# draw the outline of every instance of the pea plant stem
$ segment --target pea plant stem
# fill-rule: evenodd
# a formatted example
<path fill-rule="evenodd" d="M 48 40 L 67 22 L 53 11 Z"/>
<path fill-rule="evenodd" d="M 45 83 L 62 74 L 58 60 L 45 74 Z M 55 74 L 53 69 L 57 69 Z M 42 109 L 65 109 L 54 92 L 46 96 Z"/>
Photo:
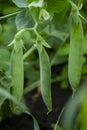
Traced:
<path fill-rule="evenodd" d="M 21 11 L 18 11 L 4 16 L 2 16 L 0 18 L 0 20 L 2 20 L 9 17 L 14 16 L 20 12 Z"/>
<path fill-rule="evenodd" d="M 64 111 L 65 107 L 63 107 L 61 111 L 57 121 L 54 127 L 54 130 L 57 130 L 57 127 L 59 123 L 61 117 Z"/>
<path fill-rule="evenodd" d="M 23 60 L 25 60 L 36 48 L 37 47 L 33 46 L 23 55 Z"/>
<path fill-rule="evenodd" d="M 24 89 L 24 95 L 36 88 L 40 85 L 40 81 L 39 80 L 35 82 Z"/>
<path fill-rule="evenodd" d="M 24 95 L 28 93 L 39 86 L 40 86 L 40 81 L 38 80 L 28 86 L 24 89 Z M 62 80 L 67 78 L 63 77 L 64 78 L 60 77 L 58 79 L 58 76 L 56 79 L 52 79 L 51 82 L 51 83 L 63 81 Z"/>
<path fill-rule="evenodd" d="M 65 76 L 59 76 L 52 79 L 51 80 L 52 83 L 59 82 L 66 79 L 67 78 L 66 74 Z"/>

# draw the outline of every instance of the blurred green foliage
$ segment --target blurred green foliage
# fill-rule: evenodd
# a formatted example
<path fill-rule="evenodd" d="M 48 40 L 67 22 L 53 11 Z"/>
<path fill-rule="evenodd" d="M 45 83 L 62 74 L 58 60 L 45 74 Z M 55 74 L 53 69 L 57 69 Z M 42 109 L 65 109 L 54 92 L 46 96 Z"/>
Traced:
<path fill-rule="evenodd" d="M 21 38 L 23 39 L 24 45 L 23 50 L 24 54 L 34 45 L 38 45 L 39 54 L 42 54 L 43 47 L 43 45 L 49 57 L 51 66 L 52 73 L 51 78 L 51 82 L 59 82 L 61 88 L 65 89 L 70 86 L 70 84 L 68 78 L 68 61 L 70 46 L 70 36 L 72 23 L 71 12 L 75 5 L 78 6 L 79 10 L 75 13 L 79 12 L 79 17 L 81 21 L 84 33 L 83 55 L 82 61 L 82 65 L 81 82 L 83 82 L 86 76 L 87 79 L 87 0 L 71 0 L 75 4 L 72 6 L 70 5 L 69 0 L 44 0 L 44 4 L 39 3 L 35 3 L 39 1 L 37 0 L 5 0 L 6 1 L 0 0 L 0 82 L 1 88 L 5 88 L 9 93 L 10 91 L 10 87 L 12 87 L 11 81 L 10 66 L 10 57 L 13 46 L 7 46 L 13 41 L 14 37 L 17 38 L 16 36 L 20 36 L 22 33 Z M 33 86 L 34 82 L 35 82 L 39 81 L 40 77 L 40 68 L 41 70 L 39 63 L 39 56 L 37 51 L 35 48 L 35 50 L 28 53 L 31 54 L 27 56 L 24 60 L 24 75 L 25 81 L 26 81 L 24 85 L 29 87 L 30 85 Z M 86 106 L 84 101 L 81 111 L 83 114 L 82 119 L 86 119 L 84 112 Z M 0 107 L 6 99 L 6 97 L 1 96 L 0 99 L 1 100 Z M 74 17 L 74 22 L 78 22 L 78 18 L 75 17 L 76 15 L 72 16 Z M 73 102 L 73 112 L 75 107 L 79 106 Z M 82 123 L 82 128 L 87 128 L 85 125 L 87 123 Z M 68 130 L 72 130 L 72 124 L 70 121 L 71 125 Z M 65 112 L 65 119 L 66 121 L 66 116 L 68 112 Z M 76 101 L 78 100 L 75 101 L 82 103 L 82 100 Z M 59 129 L 63 129 L 59 126 L 56 130 Z M 75 99 L 78 98 L 78 93 L 75 98 Z M 82 95 L 80 90 L 80 92 L 81 96 L 83 96 L 83 92 Z M 3 16 L 7 16 L 4 19 Z M 65 126 L 67 130 L 68 126 Z M 21 29 L 23 31 L 21 34 Z M 72 102 L 72 99 L 69 101 Z M 71 105 L 71 103 L 67 105 Z M 9 15 L 12 14 L 12 16 Z M 74 129 L 77 130 L 77 128 Z M 27 5 L 29 4 L 30 6 Z M 68 107 L 67 110 L 69 109 Z M 81 118 L 80 116 L 79 119 Z M 74 120 L 69 120 L 72 121 Z M 66 124 L 69 125 L 68 123 Z"/>

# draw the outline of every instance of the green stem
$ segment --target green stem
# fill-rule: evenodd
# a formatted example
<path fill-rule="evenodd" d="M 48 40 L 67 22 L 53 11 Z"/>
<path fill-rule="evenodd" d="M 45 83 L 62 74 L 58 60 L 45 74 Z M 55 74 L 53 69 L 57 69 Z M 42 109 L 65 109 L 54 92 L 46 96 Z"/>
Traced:
<path fill-rule="evenodd" d="M 65 108 L 63 107 L 61 111 L 57 121 L 55 125 L 54 130 L 57 130 L 57 127 L 59 123 L 61 117 L 63 113 Z"/>
<path fill-rule="evenodd" d="M 20 38 L 23 34 L 23 33 L 27 31 L 31 31 L 34 30 L 34 27 L 30 28 L 24 28 L 19 31 L 15 34 L 15 38 Z"/>
<path fill-rule="evenodd" d="M 24 95 L 31 91 L 39 86 L 40 86 L 40 81 L 39 80 L 35 82 L 24 89 Z"/>
<path fill-rule="evenodd" d="M 40 81 L 39 80 L 37 81 L 32 84 L 28 86 L 24 89 L 24 95 L 31 91 L 39 86 L 40 86 Z M 52 83 L 61 81 L 66 78 L 64 76 L 63 78 L 61 77 L 54 79 L 51 80 L 51 84 Z"/>
<path fill-rule="evenodd" d="M 57 82 L 59 82 L 66 79 L 67 78 L 66 74 L 65 76 L 60 76 L 56 77 L 51 80 L 52 83 Z"/>
<path fill-rule="evenodd" d="M 9 17 L 14 16 L 20 12 L 21 11 L 18 11 L 4 16 L 2 16 L 0 18 L 0 20 L 2 20 Z"/>
<path fill-rule="evenodd" d="M 73 2 L 70 0 L 66 0 L 69 2 L 73 9 L 77 11 L 78 9 L 77 5 Z"/>
<path fill-rule="evenodd" d="M 31 47 L 23 56 L 23 60 L 24 60 L 36 49 L 35 45 Z"/>

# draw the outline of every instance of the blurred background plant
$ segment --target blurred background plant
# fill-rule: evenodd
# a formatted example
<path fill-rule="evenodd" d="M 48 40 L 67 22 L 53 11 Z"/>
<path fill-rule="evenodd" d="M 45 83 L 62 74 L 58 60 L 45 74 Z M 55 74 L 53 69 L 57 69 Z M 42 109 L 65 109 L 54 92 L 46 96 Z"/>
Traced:
<path fill-rule="evenodd" d="M 68 0 L 62 0 L 64 1 L 57 0 L 51 1 L 53 0 L 44 0 L 44 3 L 42 7 L 38 7 L 41 6 L 39 2 L 34 0 L 23 0 L 22 2 L 19 0 L 18 2 L 15 0 L 10 0 L 6 1 L 0 0 L 0 53 L 0 87 L 3 88 L 9 92 L 10 92 L 11 86 L 11 77 L 12 79 L 10 72 L 10 58 L 11 52 L 13 48 L 12 46 L 8 46 L 12 41 L 17 33 L 19 31 L 25 28 L 33 28 L 35 24 L 36 26 L 37 33 L 32 30 L 25 30 L 21 36 L 23 40 L 24 44 L 24 73 L 25 85 L 24 94 L 39 86 L 40 74 L 40 69 L 37 49 L 32 45 L 36 44 L 36 41 L 37 37 L 38 37 L 45 40 L 44 43 L 45 48 L 46 46 L 50 46 L 52 48 L 47 48 L 45 49 L 48 54 L 50 60 L 51 66 L 51 83 L 55 82 L 59 82 L 61 88 L 66 89 L 71 86 L 70 82 L 68 79 L 68 61 L 70 45 L 70 37 L 72 22 L 71 13 L 72 7 L 73 9 L 75 4 L 79 9 L 80 15 L 80 20 L 82 21 L 82 25 L 84 33 L 83 51 L 82 62 L 81 77 L 80 82 L 83 83 L 85 78 L 86 80 L 87 76 L 87 19 L 87 0 L 72 0 L 70 4 Z M 73 108 L 77 105 L 76 102 L 80 102 L 82 103 L 81 107 L 81 111 L 79 113 L 82 113 L 82 115 L 80 114 L 79 119 L 76 120 L 77 123 L 82 118 L 81 124 L 81 128 L 78 129 L 83 130 L 87 129 L 86 123 L 85 122 L 86 118 L 84 114 L 85 113 L 87 112 L 87 106 L 85 100 L 81 101 L 79 97 L 77 95 L 75 98 L 77 97 L 79 101 L 75 100 L 75 103 L 73 103 L 72 108 Z M 3 114 L 3 105 L 7 105 L 4 101 L 7 99 L 6 98 L 5 96 L 1 96 L 0 98 L 1 116 L 5 114 Z M 73 129 L 72 125 L 70 126 L 64 126 L 66 130 L 71 130 Z M 63 129 L 58 127 L 54 127 L 55 130 L 61 130 Z M 71 98 L 70 103 L 71 104 L 67 103 L 69 107 L 72 103 L 72 99 Z M 69 110 L 66 106 L 65 113 Z M 83 96 L 83 94 L 80 90 L 80 96 Z M 74 126 L 74 129 L 77 130 L 78 128 Z M 31 4 L 28 8 L 27 4 Z M 74 15 L 75 21 L 77 19 Z M 66 121 L 66 116 L 67 114 L 65 114 L 65 119 Z M 38 4 L 33 3 L 33 2 L 37 2 Z M 29 48 L 31 50 L 28 52 Z M 69 118 L 73 118 L 72 116 Z M 83 85 L 86 86 L 87 84 Z M 0 118 L 4 118 L 4 116 L 3 117 Z"/>

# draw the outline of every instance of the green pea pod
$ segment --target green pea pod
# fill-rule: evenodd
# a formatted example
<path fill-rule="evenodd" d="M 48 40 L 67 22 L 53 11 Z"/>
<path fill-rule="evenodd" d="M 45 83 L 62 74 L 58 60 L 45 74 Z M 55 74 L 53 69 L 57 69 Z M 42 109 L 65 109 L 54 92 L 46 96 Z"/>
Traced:
<path fill-rule="evenodd" d="M 52 110 L 52 106 L 51 95 L 51 70 L 50 65 L 49 58 L 44 48 L 45 47 L 42 47 L 41 51 L 39 47 L 38 49 L 39 53 L 40 69 L 40 78 L 41 88 L 41 92 L 43 100 L 47 107 L 49 112 Z"/>
<path fill-rule="evenodd" d="M 23 59 L 23 44 L 22 40 L 19 39 L 15 39 L 14 42 L 14 48 L 12 53 L 11 62 L 11 68 L 12 82 L 12 95 L 19 101 L 22 99 L 23 91 L 24 78 L 24 74 Z M 12 103 L 12 109 L 15 113 L 16 108 L 17 110 L 17 105 L 13 102 Z"/>
<path fill-rule="evenodd" d="M 70 84 L 74 92 L 75 90 L 76 92 L 76 90 L 78 87 L 80 82 L 81 76 L 82 63 L 83 51 L 83 37 L 84 39 L 83 34 L 83 30 L 81 21 L 79 17 L 78 16 L 77 14 L 78 19 L 78 23 L 74 22 L 76 21 L 72 19 L 71 33 L 70 38 L 70 48 L 69 55 L 68 70 L 68 75 Z"/>

